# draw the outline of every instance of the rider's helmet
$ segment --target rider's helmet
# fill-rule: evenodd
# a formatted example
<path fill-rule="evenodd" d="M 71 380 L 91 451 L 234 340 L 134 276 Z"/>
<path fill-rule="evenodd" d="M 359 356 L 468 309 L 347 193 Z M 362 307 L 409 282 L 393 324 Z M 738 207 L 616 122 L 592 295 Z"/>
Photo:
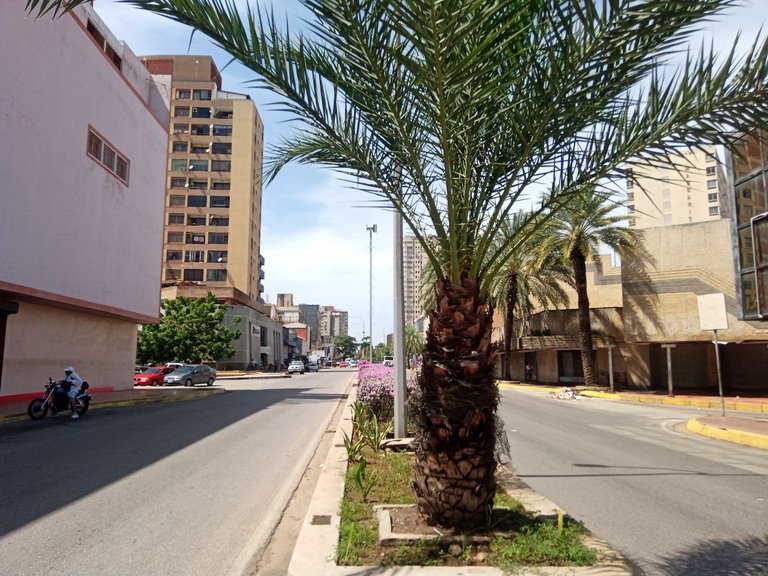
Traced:
<path fill-rule="evenodd" d="M 74 368 L 71 366 L 69 366 L 64 369 L 64 372 L 67 374 L 74 372 Z"/>

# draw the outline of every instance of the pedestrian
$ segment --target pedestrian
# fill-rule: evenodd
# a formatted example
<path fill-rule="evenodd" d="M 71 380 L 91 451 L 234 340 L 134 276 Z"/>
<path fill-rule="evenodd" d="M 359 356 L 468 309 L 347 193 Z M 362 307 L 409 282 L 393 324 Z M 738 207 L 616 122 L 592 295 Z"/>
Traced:
<path fill-rule="evenodd" d="M 533 365 L 530 360 L 526 362 L 525 369 L 525 381 L 528 383 L 532 382 L 533 376 L 533 369 L 534 369 Z"/>

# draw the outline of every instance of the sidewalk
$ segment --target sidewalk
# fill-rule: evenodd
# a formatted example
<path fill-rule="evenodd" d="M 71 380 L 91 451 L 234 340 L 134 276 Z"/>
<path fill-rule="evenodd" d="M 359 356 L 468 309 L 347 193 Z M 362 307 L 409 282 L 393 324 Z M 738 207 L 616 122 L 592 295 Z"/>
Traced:
<path fill-rule="evenodd" d="M 689 430 L 698 434 L 717 439 L 768 450 L 768 398 L 762 397 L 743 398 L 739 397 L 724 397 L 725 415 L 705 415 L 688 420 L 687 426 Z M 581 396 L 622 401 L 692 407 L 703 409 L 720 411 L 722 405 L 719 396 L 683 395 L 670 396 L 651 392 L 609 392 L 598 390 L 587 390 L 577 388 Z M 566 387 L 526 384 L 515 381 L 499 381 L 500 387 L 547 392 L 558 392 Z"/>

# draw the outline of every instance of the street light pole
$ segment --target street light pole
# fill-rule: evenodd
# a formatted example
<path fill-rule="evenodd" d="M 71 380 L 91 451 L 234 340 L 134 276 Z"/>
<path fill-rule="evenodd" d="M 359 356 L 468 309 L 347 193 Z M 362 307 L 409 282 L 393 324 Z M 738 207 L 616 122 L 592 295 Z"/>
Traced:
<path fill-rule="evenodd" d="M 373 344 L 372 337 L 373 333 L 372 318 L 372 234 L 377 232 L 377 225 L 375 224 L 371 226 L 366 226 L 366 229 L 369 233 L 369 332 L 370 336 L 369 351 L 369 359 L 372 364 L 373 362 Z"/>

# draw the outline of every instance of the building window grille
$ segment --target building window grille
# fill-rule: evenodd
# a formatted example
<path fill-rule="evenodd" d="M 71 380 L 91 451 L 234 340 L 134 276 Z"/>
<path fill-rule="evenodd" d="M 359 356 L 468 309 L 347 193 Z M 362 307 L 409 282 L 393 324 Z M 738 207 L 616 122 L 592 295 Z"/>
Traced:
<path fill-rule="evenodd" d="M 183 239 L 183 233 L 179 232 L 168 232 L 167 235 L 167 243 L 171 244 L 176 243 L 182 243 Z"/>
<path fill-rule="evenodd" d="M 87 141 L 87 152 L 88 156 L 98 163 L 125 184 L 128 185 L 129 160 L 94 130 L 89 126 Z"/>
<path fill-rule="evenodd" d="M 707 189 L 716 189 L 717 187 L 717 180 L 707 180 Z"/>
<path fill-rule="evenodd" d="M 709 209 L 709 215 L 711 216 L 715 216 L 719 214 L 719 207 L 717 206 L 710 206 Z"/>
<path fill-rule="evenodd" d="M 186 281 L 190 281 L 194 282 L 203 280 L 203 269 L 184 269 L 183 279 Z"/>
<path fill-rule="evenodd" d="M 194 89 L 191 97 L 195 100 L 211 100 L 212 96 L 212 91 L 205 89 Z"/>
<path fill-rule="evenodd" d="M 168 216 L 168 225 L 184 225 L 184 214 L 170 213 Z"/>
<path fill-rule="evenodd" d="M 177 89 L 176 92 L 176 99 L 183 100 L 189 100 L 190 98 L 191 93 L 189 89 Z"/>

